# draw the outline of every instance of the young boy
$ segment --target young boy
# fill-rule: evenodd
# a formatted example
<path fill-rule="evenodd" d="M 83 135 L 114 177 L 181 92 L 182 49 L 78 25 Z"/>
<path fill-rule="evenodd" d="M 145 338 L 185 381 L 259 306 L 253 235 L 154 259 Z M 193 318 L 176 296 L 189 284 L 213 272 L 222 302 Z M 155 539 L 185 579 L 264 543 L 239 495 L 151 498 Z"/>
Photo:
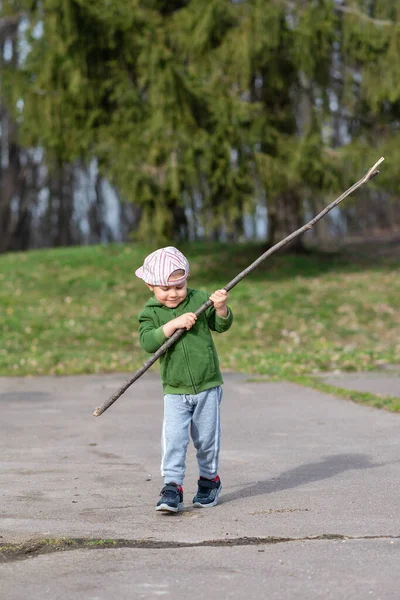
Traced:
<path fill-rule="evenodd" d="M 220 422 L 220 406 L 223 380 L 220 372 L 218 358 L 210 331 L 225 332 L 231 327 L 233 316 L 227 304 L 228 294 L 225 290 L 217 290 L 210 297 L 206 292 L 186 288 L 189 275 L 189 264 L 185 256 L 174 247 L 165 247 L 154 252 L 145 258 L 143 266 L 136 270 L 136 275 L 143 280 L 154 295 L 139 314 L 139 336 L 141 345 L 148 353 L 154 353 L 177 329 L 184 328 L 188 331 L 160 357 L 160 368 L 164 394 L 164 417 L 162 435 L 162 451 L 161 472 L 165 483 L 155 510 L 173 512 L 183 509 L 183 491 L 182 486 L 185 474 L 186 453 L 189 440 L 189 429 L 196 450 L 199 469 L 198 491 L 192 501 L 195 507 L 211 507 L 216 505 L 222 487 L 218 472 L 221 427 Z M 209 297 L 214 304 L 197 318 L 195 312 Z"/>

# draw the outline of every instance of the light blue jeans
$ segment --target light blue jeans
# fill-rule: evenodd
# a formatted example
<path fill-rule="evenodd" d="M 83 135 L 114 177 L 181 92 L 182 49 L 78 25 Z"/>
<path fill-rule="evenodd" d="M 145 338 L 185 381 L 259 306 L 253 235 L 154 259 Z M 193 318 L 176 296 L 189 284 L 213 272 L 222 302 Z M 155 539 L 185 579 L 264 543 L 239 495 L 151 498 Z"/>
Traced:
<path fill-rule="evenodd" d="M 164 399 L 164 417 L 161 446 L 162 450 L 161 473 L 164 479 L 164 483 L 174 482 L 178 485 L 182 485 L 185 474 L 186 454 L 189 441 L 189 427 L 192 440 L 197 451 L 197 458 L 199 470 L 199 475 L 212 480 L 218 473 L 221 430 L 220 419 L 220 404 L 222 397 L 222 387 L 218 386 L 195 395 L 165 394 Z"/>

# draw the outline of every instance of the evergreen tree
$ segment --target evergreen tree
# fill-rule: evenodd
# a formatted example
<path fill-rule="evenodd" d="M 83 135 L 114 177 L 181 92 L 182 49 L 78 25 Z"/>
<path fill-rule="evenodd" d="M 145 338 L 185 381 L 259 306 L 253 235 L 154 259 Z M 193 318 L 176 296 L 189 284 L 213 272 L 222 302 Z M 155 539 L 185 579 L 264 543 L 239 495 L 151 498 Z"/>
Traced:
<path fill-rule="evenodd" d="M 48 161 L 55 166 L 96 157 L 101 173 L 110 178 L 124 197 L 141 207 L 141 235 L 162 241 L 185 238 L 189 234 L 185 211 L 189 209 L 210 238 L 241 234 L 242 216 L 265 198 L 268 207 L 270 242 L 274 242 L 302 224 L 306 206 L 317 207 L 320 200 L 360 174 L 381 152 L 396 155 L 400 87 L 398 83 L 399 8 L 396 0 L 356 1 L 313 0 L 297 2 L 286 0 L 132 0 L 129 4 L 122 0 L 9 0 L 3 3 L 2 13 L 16 15 L 23 21 L 25 59 L 10 67 L 4 82 L 10 108 L 19 103 L 20 140 L 26 145 L 44 147 Z M 391 189 L 392 169 L 387 164 L 379 184 Z"/>

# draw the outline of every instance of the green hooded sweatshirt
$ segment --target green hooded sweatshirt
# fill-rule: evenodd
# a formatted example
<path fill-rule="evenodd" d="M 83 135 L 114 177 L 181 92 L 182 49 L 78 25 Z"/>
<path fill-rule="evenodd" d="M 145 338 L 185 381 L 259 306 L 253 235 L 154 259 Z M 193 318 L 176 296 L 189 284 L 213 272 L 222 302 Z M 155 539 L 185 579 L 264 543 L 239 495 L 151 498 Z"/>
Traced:
<path fill-rule="evenodd" d="M 213 305 L 199 316 L 194 326 L 160 357 L 160 369 L 163 388 L 165 394 L 195 394 L 219 385 L 223 383 L 219 365 L 218 357 L 210 331 L 221 333 L 228 330 L 231 326 L 233 319 L 232 311 L 228 307 L 228 314 L 225 318 L 217 316 Z M 163 326 L 171 320 L 187 312 L 194 312 L 205 302 L 209 299 L 210 294 L 203 291 L 188 289 L 186 298 L 174 309 L 169 308 L 162 304 L 154 298 L 150 299 L 138 316 L 139 324 L 139 337 L 141 346 L 149 353 L 155 353 L 167 339 L 163 331 Z"/>

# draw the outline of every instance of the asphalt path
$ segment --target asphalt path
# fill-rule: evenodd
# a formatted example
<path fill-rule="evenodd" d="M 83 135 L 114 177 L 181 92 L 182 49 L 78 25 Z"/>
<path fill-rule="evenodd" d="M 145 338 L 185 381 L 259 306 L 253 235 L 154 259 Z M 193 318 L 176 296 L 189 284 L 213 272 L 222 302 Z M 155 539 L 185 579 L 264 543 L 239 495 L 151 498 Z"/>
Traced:
<path fill-rule="evenodd" d="M 222 407 L 223 430 L 220 474 L 224 488 L 217 508 L 196 510 L 190 503 L 196 489 L 197 472 L 194 448 L 189 446 L 183 513 L 173 516 L 156 513 L 155 508 L 162 482 L 159 471 L 162 412 L 162 391 L 157 374 L 146 374 L 98 419 L 91 414 L 125 380 L 125 374 L 50 378 L 0 378 L 0 544 L 14 550 L 4 554 L 0 569 L 0 599 L 21 600 L 28 598 L 78 599 L 185 598 L 189 596 L 231 598 L 310 599 L 397 599 L 400 568 L 399 482 L 400 478 L 400 415 L 363 406 L 290 383 L 253 382 L 234 374 L 226 374 Z M 400 395 L 398 375 L 379 376 L 385 393 Z M 70 550 L 62 550 L 69 541 Z"/>

